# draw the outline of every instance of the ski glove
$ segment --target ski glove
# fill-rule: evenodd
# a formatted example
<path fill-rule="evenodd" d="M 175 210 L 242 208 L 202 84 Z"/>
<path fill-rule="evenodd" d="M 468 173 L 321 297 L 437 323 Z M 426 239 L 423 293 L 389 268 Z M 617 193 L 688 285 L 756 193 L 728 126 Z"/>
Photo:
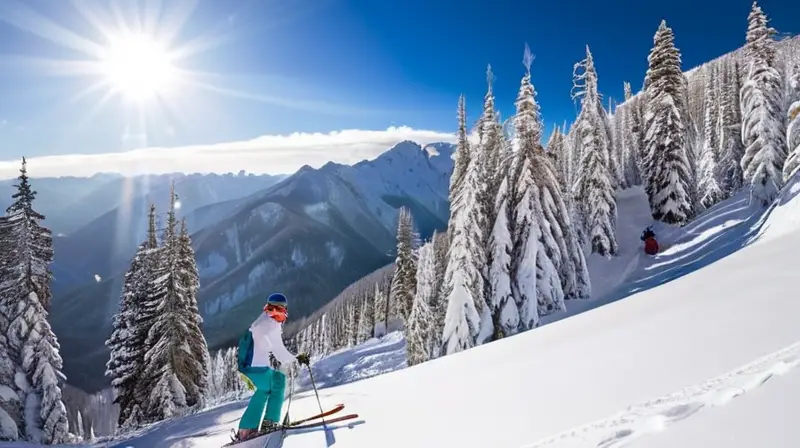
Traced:
<path fill-rule="evenodd" d="M 310 359 L 308 354 L 306 353 L 301 353 L 297 355 L 296 359 L 299 364 L 309 366 L 310 364 Z"/>

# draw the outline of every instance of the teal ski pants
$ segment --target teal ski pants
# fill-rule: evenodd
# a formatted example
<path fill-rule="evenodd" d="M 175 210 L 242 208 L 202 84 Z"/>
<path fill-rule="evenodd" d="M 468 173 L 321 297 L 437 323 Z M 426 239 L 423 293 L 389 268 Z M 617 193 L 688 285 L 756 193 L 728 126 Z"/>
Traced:
<path fill-rule="evenodd" d="M 256 388 L 240 421 L 239 429 L 260 429 L 262 418 L 279 424 L 284 398 L 286 378 L 282 372 L 265 367 L 251 367 L 240 371 L 250 379 Z"/>

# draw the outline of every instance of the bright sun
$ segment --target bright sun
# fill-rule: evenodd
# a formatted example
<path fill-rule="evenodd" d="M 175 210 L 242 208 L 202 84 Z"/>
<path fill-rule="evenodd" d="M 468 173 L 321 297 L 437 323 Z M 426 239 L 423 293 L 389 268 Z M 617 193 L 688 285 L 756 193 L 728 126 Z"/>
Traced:
<path fill-rule="evenodd" d="M 150 36 L 142 34 L 128 34 L 113 39 L 110 45 L 106 48 L 101 61 L 102 72 L 107 78 L 113 89 L 126 98 L 139 103 L 146 102 L 157 96 L 165 94 L 173 85 L 177 72 L 167 51 Z"/>

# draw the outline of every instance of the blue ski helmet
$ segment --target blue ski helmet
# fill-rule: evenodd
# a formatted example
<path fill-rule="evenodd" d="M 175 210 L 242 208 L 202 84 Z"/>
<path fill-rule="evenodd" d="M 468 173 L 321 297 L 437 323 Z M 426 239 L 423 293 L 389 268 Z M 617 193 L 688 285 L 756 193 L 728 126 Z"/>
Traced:
<path fill-rule="evenodd" d="M 285 295 L 276 292 L 269 295 L 266 302 L 269 304 L 279 305 L 288 309 L 288 301 Z"/>

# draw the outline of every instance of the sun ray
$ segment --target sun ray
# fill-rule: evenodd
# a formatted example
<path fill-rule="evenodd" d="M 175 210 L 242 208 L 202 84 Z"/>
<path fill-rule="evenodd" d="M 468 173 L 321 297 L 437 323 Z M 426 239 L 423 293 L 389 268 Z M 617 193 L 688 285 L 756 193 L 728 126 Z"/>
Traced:
<path fill-rule="evenodd" d="M 9 0 L 2 0 L 0 4 L 0 18 L 17 28 L 31 33 L 67 48 L 79 51 L 89 56 L 96 57 L 102 50 L 102 46 L 71 31 L 23 4 Z"/>
<path fill-rule="evenodd" d="M 16 70 L 20 71 L 27 70 L 40 74 L 50 76 L 66 77 L 81 76 L 96 76 L 101 74 L 100 69 L 94 61 L 84 60 L 55 59 L 18 55 L 9 55 L 3 57 L 0 65 L 4 66 L 11 70 Z"/>
<path fill-rule="evenodd" d="M 143 29 L 145 33 L 152 35 L 157 35 L 159 22 L 163 11 L 163 0 L 151 0 L 153 1 L 146 2 L 144 8 Z"/>
<path fill-rule="evenodd" d="M 100 33 L 107 42 L 110 41 L 116 30 L 110 24 L 113 18 L 109 15 L 103 13 L 102 9 L 93 8 L 89 7 L 87 3 L 81 0 L 71 0 L 72 5 L 82 18 L 88 22 L 90 26 Z"/>
<path fill-rule="evenodd" d="M 371 115 L 378 113 L 383 113 L 382 111 L 357 108 L 336 104 L 321 100 L 305 100 L 297 98 L 290 99 L 266 94 L 255 94 L 235 89 L 217 86 L 192 79 L 188 79 L 184 82 L 198 88 L 234 98 L 239 98 L 278 106 L 298 110 L 302 110 L 334 115 L 354 115 L 358 116 Z"/>
<path fill-rule="evenodd" d="M 162 17 L 160 29 L 153 30 L 153 33 L 159 41 L 164 42 L 167 47 L 175 47 L 177 37 L 183 29 L 185 25 L 196 9 L 198 2 L 197 0 L 187 0 L 185 1 L 170 3 L 176 8 L 167 9 Z"/>

